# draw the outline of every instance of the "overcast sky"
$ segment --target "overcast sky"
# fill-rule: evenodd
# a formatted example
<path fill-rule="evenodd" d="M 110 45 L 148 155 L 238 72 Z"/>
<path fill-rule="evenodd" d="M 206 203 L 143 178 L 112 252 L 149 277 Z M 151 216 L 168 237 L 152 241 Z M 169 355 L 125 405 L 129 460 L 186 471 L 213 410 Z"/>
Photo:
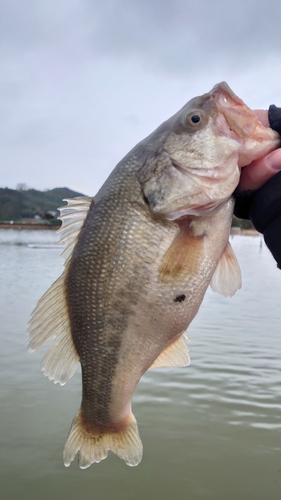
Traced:
<path fill-rule="evenodd" d="M 48 189 L 65 186 L 89 195 L 94 195 L 119 160 L 139 141 L 193 97 L 209 91 L 215 83 L 225 80 L 250 107 L 267 108 L 270 103 L 281 104 L 281 0 L 271 0 L 145 0 L 0 0 L 0 187 L 15 187 L 20 182 L 37 189 Z"/>

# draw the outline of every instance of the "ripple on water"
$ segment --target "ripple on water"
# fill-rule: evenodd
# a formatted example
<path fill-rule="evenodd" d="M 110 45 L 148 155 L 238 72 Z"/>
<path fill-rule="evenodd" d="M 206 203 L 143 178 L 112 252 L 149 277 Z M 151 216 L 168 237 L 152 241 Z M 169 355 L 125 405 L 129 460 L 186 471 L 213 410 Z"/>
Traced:
<path fill-rule="evenodd" d="M 0 444 L 4 459 L 0 472 L 1 498 L 64 498 L 66 490 L 70 500 L 79 497 L 87 499 L 94 497 L 110 500 L 156 498 L 167 500 L 175 496 L 179 500 L 190 498 L 201 500 L 249 498 L 279 500 L 281 487 L 279 438 L 281 425 L 280 342 L 281 309 L 280 304 L 281 276 L 265 247 L 259 248 L 259 239 L 236 237 L 231 240 L 242 268 L 243 288 L 231 299 L 225 299 L 209 291 L 197 317 L 189 328 L 191 363 L 190 367 L 150 370 L 142 379 L 135 393 L 133 406 L 144 444 L 144 458 L 142 464 L 133 470 L 113 456 L 98 466 L 81 472 L 75 463 L 69 471 L 62 467 L 62 451 L 71 421 L 79 405 L 81 392 L 80 373 L 63 388 L 53 385 L 41 375 L 39 366 L 44 349 L 31 355 L 26 350 L 26 327 L 29 315 L 39 297 L 60 274 L 63 262 L 59 256 L 61 249 L 31 247 L 26 245 L 53 245 L 58 237 L 54 232 L 10 232 L 8 245 L 2 241 L 9 234 L 0 230 L 0 263 L 1 281 L 0 296 L 1 316 L 0 329 L 1 421 Z"/>

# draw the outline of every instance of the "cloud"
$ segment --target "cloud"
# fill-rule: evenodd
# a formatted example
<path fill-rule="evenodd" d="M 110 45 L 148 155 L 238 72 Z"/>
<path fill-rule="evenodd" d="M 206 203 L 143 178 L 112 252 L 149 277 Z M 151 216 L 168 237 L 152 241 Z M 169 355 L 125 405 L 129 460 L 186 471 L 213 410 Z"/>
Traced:
<path fill-rule="evenodd" d="M 281 4 L 277 1 L 265 5 L 264 1 L 250 0 L 239 0 L 235 2 L 227 3 L 223 0 L 173 0 L 155 0 L 151 2 L 121 0 L 117 2 L 112 0 L 96 3 L 88 2 L 92 5 L 91 12 L 93 18 L 99 18 L 92 33 L 94 51 L 118 56 L 129 55 L 142 57 L 145 62 L 153 63 L 164 71 L 176 71 L 187 74 L 191 70 L 202 65 L 211 66 L 214 62 L 222 60 L 224 64 L 231 66 L 238 56 L 241 64 L 241 57 L 246 63 L 269 50 L 279 51 L 281 36 L 279 21 L 281 13 Z"/>
<path fill-rule="evenodd" d="M 68 62 L 75 65 L 92 55 L 119 58 L 128 57 L 141 58 L 143 63 L 148 65 L 152 64 L 166 72 L 171 71 L 186 73 L 195 67 L 202 65 L 208 66 L 221 59 L 225 64 L 233 64 L 235 56 L 247 62 L 269 51 L 279 51 L 281 36 L 279 21 L 281 14 L 281 5 L 278 0 L 265 4 L 264 0 L 240 0 L 226 4 L 225 0 L 154 0 L 148 3 L 141 0 L 79 0 L 39 2 L 35 0 L 9 2 L 5 0 L 2 7 L 0 26 L 0 40 L 3 48 L 22 52 L 46 50 L 55 51 L 64 59 L 64 66 Z"/>
<path fill-rule="evenodd" d="M 238 0 L 232 4 L 221 0 L 154 0 L 148 3 L 141 0 L 51 0 L 42 3 L 35 0 L 3 0 L 1 5 L 0 26 L 0 155 L 2 164 L 0 185 L 14 187 L 19 181 L 41 189 L 65 185 L 89 194 L 94 194 L 116 164 L 135 144 L 183 105 L 190 98 L 208 91 L 217 81 L 226 80 L 250 106 L 265 107 L 272 102 L 281 103 L 280 81 L 281 56 L 279 51 L 281 36 L 279 25 L 281 6 L 279 1 Z"/>

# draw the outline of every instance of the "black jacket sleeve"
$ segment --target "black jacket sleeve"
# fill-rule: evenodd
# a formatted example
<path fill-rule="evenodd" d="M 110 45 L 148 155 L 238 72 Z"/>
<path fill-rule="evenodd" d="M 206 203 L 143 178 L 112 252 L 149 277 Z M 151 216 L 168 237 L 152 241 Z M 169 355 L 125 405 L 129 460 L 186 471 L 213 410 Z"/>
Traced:
<path fill-rule="evenodd" d="M 236 203 L 234 213 L 237 217 L 251 220 L 255 228 L 264 235 L 265 241 L 277 263 L 277 267 L 281 269 L 281 171 L 268 181 L 259 189 L 255 191 L 247 191 L 240 193 L 235 193 L 236 197 Z M 281 108 L 271 105 L 268 112 L 270 126 L 281 135 Z"/>

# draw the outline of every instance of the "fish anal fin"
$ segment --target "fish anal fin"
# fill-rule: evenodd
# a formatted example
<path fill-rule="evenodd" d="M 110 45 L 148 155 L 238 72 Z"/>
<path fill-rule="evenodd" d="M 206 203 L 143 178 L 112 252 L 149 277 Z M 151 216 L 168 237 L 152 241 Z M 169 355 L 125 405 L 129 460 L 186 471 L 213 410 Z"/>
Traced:
<path fill-rule="evenodd" d="M 133 414 L 127 419 L 126 424 L 121 430 L 111 431 L 100 430 L 88 432 L 83 421 L 81 409 L 80 409 L 73 421 L 72 425 L 64 450 L 64 465 L 69 466 L 79 452 L 78 464 L 81 469 L 85 469 L 94 463 L 98 463 L 107 457 L 109 449 L 126 462 L 127 465 L 134 466 L 138 465 L 142 458 L 143 448 L 138 431 L 137 423 Z"/>
<path fill-rule="evenodd" d="M 161 281 L 171 280 L 182 274 L 193 276 L 197 274 L 201 261 L 202 254 L 204 246 L 204 235 L 194 236 L 189 226 L 183 226 L 178 234 L 166 252 L 159 268 L 159 277 Z"/>
<path fill-rule="evenodd" d="M 228 242 L 221 257 L 213 275 L 210 284 L 212 290 L 219 293 L 225 297 L 231 297 L 235 294 L 237 290 L 241 288 L 242 284 L 241 272 L 239 264 L 230 243 Z"/>
<path fill-rule="evenodd" d="M 161 353 L 158 357 L 150 367 L 151 368 L 174 366 L 182 367 L 187 366 L 190 364 L 189 350 L 187 345 L 188 337 L 187 332 L 183 333 L 177 340 L 172 343 L 163 351 Z"/>

